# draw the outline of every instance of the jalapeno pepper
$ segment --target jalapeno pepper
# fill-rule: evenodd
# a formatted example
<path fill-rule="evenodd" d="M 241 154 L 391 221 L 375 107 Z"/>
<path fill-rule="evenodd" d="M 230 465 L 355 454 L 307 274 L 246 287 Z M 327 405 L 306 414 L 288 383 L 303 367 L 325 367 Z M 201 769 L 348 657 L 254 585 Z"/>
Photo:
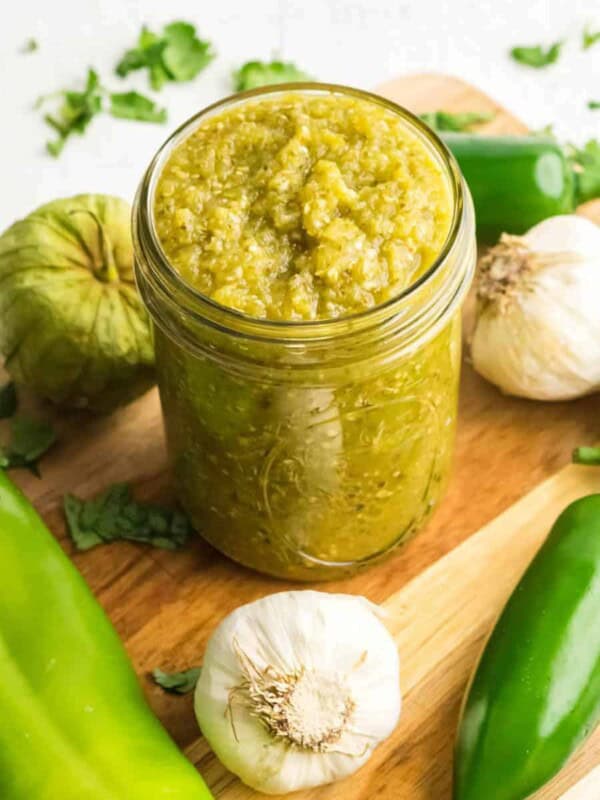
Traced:
<path fill-rule="evenodd" d="M 573 212 L 579 204 L 600 195 L 600 176 L 593 180 L 594 175 L 586 175 L 585 183 L 559 145 L 552 140 L 534 136 L 526 137 L 510 136 L 498 137 L 473 134 L 446 133 L 441 136 L 457 160 L 473 197 L 476 215 L 478 239 L 489 242 L 497 240 L 501 233 L 521 234 L 539 222 L 551 216 Z"/>
<path fill-rule="evenodd" d="M 467 695 L 459 728 L 455 764 L 455 800 L 525 800 L 554 776 L 600 721 L 600 493 L 580 499 L 568 507 L 557 520 L 548 538 L 509 600 L 487 644 Z"/>
<path fill-rule="evenodd" d="M 8 800 L 208 800 L 212 797 L 196 770 L 184 757 L 150 710 L 118 636 L 82 578 L 26 499 L 0 470 L 0 798 Z"/>

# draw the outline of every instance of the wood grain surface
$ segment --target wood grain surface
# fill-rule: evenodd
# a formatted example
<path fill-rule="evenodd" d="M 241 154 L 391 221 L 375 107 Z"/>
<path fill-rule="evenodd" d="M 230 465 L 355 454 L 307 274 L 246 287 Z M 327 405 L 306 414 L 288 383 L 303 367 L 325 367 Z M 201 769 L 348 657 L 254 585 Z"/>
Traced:
<path fill-rule="evenodd" d="M 600 486 L 600 471 L 571 467 L 469 540 L 471 535 L 568 462 L 573 446 L 595 440 L 600 432 L 598 401 L 594 396 L 570 403 L 542 404 L 503 397 L 474 373 L 465 359 L 454 474 L 446 499 L 425 531 L 384 563 L 359 577 L 321 586 L 325 590 L 362 594 L 379 603 L 386 601 L 392 630 L 400 645 L 406 706 L 398 731 L 359 774 L 342 784 L 295 797 L 328 800 L 450 800 L 451 748 L 461 694 L 481 643 L 495 615 L 560 508 L 568 499 Z M 196 762 L 218 799 L 235 800 L 255 796 L 220 766 L 198 734 L 190 698 L 165 695 L 146 678 L 151 668 L 180 669 L 200 662 L 207 637 L 224 615 L 239 605 L 270 592 L 291 588 L 293 584 L 269 579 L 236 566 L 198 540 L 185 550 L 173 553 L 120 543 L 77 555 L 65 537 L 60 498 L 67 491 L 89 497 L 116 480 L 133 481 L 139 497 L 167 500 L 171 496 L 157 393 L 153 392 L 110 417 L 97 419 L 80 414 L 56 417 L 61 439 L 42 464 L 43 480 L 22 472 L 14 474 L 77 564 L 122 636 L 153 707 L 181 747 Z M 491 132 L 523 133 L 524 126 L 477 90 L 453 78 L 421 74 L 388 83 L 379 91 L 418 112 L 437 109 L 495 111 L 498 115 L 488 127 Z M 554 800 L 600 757 L 600 742 L 596 740 L 558 781 L 539 795 L 539 800 Z M 600 219 L 597 207 L 588 207 L 587 213 Z M 572 795 L 580 800 L 600 794 Z"/>

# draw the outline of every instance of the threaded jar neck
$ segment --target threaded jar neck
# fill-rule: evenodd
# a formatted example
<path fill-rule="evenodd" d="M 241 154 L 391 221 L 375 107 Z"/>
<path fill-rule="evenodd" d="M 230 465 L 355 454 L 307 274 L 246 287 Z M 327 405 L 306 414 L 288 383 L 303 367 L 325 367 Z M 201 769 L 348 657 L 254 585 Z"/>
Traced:
<path fill-rule="evenodd" d="M 138 189 L 133 215 L 136 281 L 155 324 L 187 349 L 206 355 L 228 340 L 235 342 L 236 358 L 244 354 L 244 342 L 259 344 L 248 349 L 246 357 L 252 360 L 272 347 L 284 361 L 287 351 L 292 367 L 322 365 L 331 360 L 341 364 L 344 359 L 354 363 L 375 350 L 380 358 L 388 351 L 390 356 L 412 351 L 433 336 L 445 323 L 463 299 L 471 281 L 475 263 L 473 210 L 471 200 L 455 160 L 437 136 L 414 115 L 386 99 L 363 91 L 327 84 L 299 83 L 263 88 L 235 95 L 212 105 L 187 121 L 163 144 L 149 166 Z M 452 217 L 448 235 L 439 255 L 428 270 L 397 296 L 380 305 L 348 316 L 312 321 L 277 321 L 249 317 L 231 308 L 220 305 L 188 284 L 171 265 L 161 246 L 155 227 L 153 211 L 155 187 L 165 163 L 175 148 L 209 117 L 248 101 L 290 93 L 351 96 L 378 104 L 400 116 L 408 129 L 422 141 L 448 181 L 452 200 Z"/>

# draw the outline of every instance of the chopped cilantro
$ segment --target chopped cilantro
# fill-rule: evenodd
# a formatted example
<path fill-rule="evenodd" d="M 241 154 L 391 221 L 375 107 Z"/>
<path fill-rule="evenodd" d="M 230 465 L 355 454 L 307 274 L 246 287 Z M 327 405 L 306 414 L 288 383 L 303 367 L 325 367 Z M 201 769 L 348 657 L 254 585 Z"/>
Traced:
<path fill-rule="evenodd" d="M 123 93 L 112 93 L 110 96 L 110 112 L 114 117 L 133 120 L 160 123 L 164 123 L 167 118 L 167 112 L 165 108 L 159 108 L 154 101 L 135 91 L 131 91 Z"/>
<path fill-rule="evenodd" d="M 201 667 L 195 667 L 181 672 L 167 673 L 160 669 L 154 669 L 151 674 L 154 681 L 158 685 L 166 692 L 183 695 L 194 690 L 201 671 Z"/>
<path fill-rule="evenodd" d="M 88 69 L 84 91 L 62 90 L 51 97 L 60 97 L 63 102 L 55 114 L 46 114 L 44 119 L 58 134 L 57 138 L 46 143 L 48 152 L 56 158 L 60 155 L 68 138 L 74 133 L 83 134 L 94 117 L 105 111 L 105 98 L 109 99 L 108 112 L 115 117 L 133 120 L 163 123 L 167 118 L 167 110 L 157 107 L 154 101 L 134 91 L 108 94 L 107 90 L 102 86 L 94 69 Z M 40 99 L 37 104 L 44 104 L 50 97 Z"/>
<path fill-rule="evenodd" d="M 77 549 L 86 550 L 103 543 L 124 539 L 136 542 L 148 543 L 163 549 L 174 549 L 183 545 L 192 531 L 190 523 L 182 512 L 149 504 L 139 503 L 132 499 L 128 484 L 114 484 L 93 500 L 83 500 L 71 494 L 64 495 L 64 508 L 69 532 Z"/>
<path fill-rule="evenodd" d="M 600 140 L 590 140 L 581 147 L 571 144 L 565 146 L 564 151 L 572 166 L 576 176 L 577 184 L 577 194 L 578 202 L 582 203 L 600 196 Z"/>
<path fill-rule="evenodd" d="M 157 35 L 151 32 L 144 25 L 138 39 L 137 47 L 126 52 L 115 69 L 116 74 L 125 78 L 130 72 L 147 67 L 150 72 L 151 83 L 154 89 L 159 89 L 168 78 L 162 65 L 161 57 L 164 44 Z"/>
<path fill-rule="evenodd" d="M 600 465 L 600 447 L 586 446 L 580 446 L 573 451 L 572 459 L 574 463 L 578 464 L 596 466 Z"/>
<path fill-rule="evenodd" d="M 556 136 L 554 131 L 554 127 L 552 124 L 548 124 L 542 128 L 535 130 L 530 131 L 528 135 L 542 138 L 548 138 L 556 141 Z"/>
<path fill-rule="evenodd" d="M 58 133 L 58 138 L 47 143 L 48 152 L 56 157 L 60 154 L 68 138 L 74 133 L 83 134 L 90 122 L 102 109 L 102 89 L 96 72 L 91 67 L 88 71 L 84 90 L 80 92 L 69 90 L 61 90 L 58 94 L 62 99 L 62 104 L 55 114 L 46 114 L 44 120 Z M 45 102 L 46 98 L 42 98 L 41 102 Z"/>
<path fill-rule="evenodd" d="M 11 433 L 8 445 L 0 447 L 0 468 L 6 469 L 24 467 L 29 469 L 39 477 L 37 462 L 41 457 L 56 441 L 56 434 L 53 428 L 49 423 L 24 417 L 14 417 L 11 421 Z"/>
<path fill-rule="evenodd" d="M 440 132 L 462 132 L 470 130 L 472 126 L 488 122 L 494 118 L 495 114 L 491 113 L 468 112 L 454 113 L 439 110 L 421 114 L 420 118 L 435 131 Z"/>
<path fill-rule="evenodd" d="M 592 31 L 587 25 L 583 32 L 582 37 L 582 47 L 584 50 L 589 48 L 600 42 L 600 31 Z"/>
<path fill-rule="evenodd" d="M 119 76 L 124 77 L 134 70 L 148 69 L 150 84 L 156 90 L 160 90 L 167 81 L 182 82 L 193 80 L 213 59 L 215 55 L 211 42 L 198 38 L 194 24 L 178 21 L 165 26 L 161 34 L 157 35 L 145 27 L 142 28 L 136 47 L 126 52 L 117 65 L 115 71 Z"/>
<path fill-rule="evenodd" d="M 20 52 L 24 54 L 29 54 L 34 52 L 39 49 L 39 42 L 33 37 L 26 40 L 22 46 Z"/>
<path fill-rule="evenodd" d="M 13 416 L 17 409 L 18 402 L 15 383 L 13 382 L 9 382 L 0 387 L 0 419 L 5 419 Z"/>
<path fill-rule="evenodd" d="M 535 68 L 543 68 L 557 61 L 560 55 L 564 42 L 559 41 L 544 49 L 542 45 L 530 46 L 522 46 L 514 47 L 510 52 L 512 58 L 516 61 L 524 65 Z"/>
<path fill-rule="evenodd" d="M 252 61 L 246 63 L 233 73 L 233 78 L 235 91 L 242 91 L 268 85 L 290 82 L 310 81 L 311 77 L 291 63 L 274 60 L 270 62 Z"/>

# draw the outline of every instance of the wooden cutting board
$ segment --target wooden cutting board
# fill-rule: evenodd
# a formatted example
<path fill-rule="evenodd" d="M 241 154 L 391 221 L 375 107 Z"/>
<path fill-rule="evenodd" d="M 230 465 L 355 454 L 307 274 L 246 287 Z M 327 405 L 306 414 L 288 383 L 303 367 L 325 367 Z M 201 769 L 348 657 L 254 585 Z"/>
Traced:
<path fill-rule="evenodd" d="M 482 643 L 496 615 L 557 514 L 572 498 L 600 488 L 600 470 L 569 466 L 514 505 L 527 492 L 567 463 L 573 446 L 596 439 L 600 428 L 597 398 L 547 405 L 503 397 L 464 364 L 454 478 L 444 503 L 425 531 L 391 559 L 361 576 L 323 586 L 324 590 L 363 594 L 388 608 L 390 627 L 401 651 L 405 710 L 396 733 L 357 775 L 343 783 L 295 796 L 300 800 L 450 800 L 452 746 L 460 699 Z M 120 543 L 77 555 L 65 537 L 60 498 L 67 491 L 89 497 L 116 480 L 132 480 L 140 497 L 168 500 L 170 493 L 158 399 L 155 391 L 109 418 L 94 419 L 80 414 L 56 417 L 61 441 L 42 463 L 43 480 L 21 472 L 15 476 L 74 559 L 121 634 L 155 710 L 180 745 L 200 769 L 218 799 L 239 800 L 256 796 L 221 767 L 197 732 L 190 699 L 165 695 L 146 678 L 151 668 L 181 669 L 200 662 L 207 637 L 225 614 L 246 601 L 295 585 L 262 577 L 230 563 L 199 540 L 181 552 L 171 553 Z M 480 92 L 456 79 L 433 75 L 410 76 L 381 86 L 379 91 L 418 112 L 438 109 L 496 111 L 488 131 L 522 133 L 525 126 Z M 540 793 L 536 800 L 556 800 L 600 759 L 600 739 L 598 735 L 552 785 Z M 598 800 L 600 779 L 592 777 L 567 800 Z M 584 211 L 600 220 L 599 208 L 591 206 Z"/>

